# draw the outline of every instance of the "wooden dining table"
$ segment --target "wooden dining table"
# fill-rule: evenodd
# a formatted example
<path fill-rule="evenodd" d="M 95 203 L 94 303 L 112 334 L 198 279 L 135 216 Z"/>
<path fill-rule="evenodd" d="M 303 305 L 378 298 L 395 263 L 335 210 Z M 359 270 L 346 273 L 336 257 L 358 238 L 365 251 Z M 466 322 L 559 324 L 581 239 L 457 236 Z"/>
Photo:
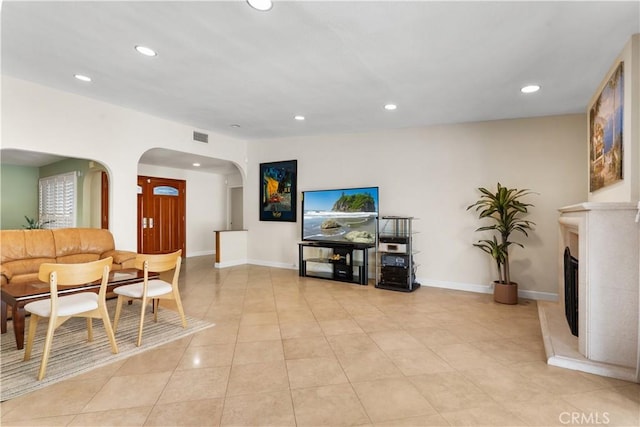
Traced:
<path fill-rule="evenodd" d="M 24 307 L 29 302 L 50 298 L 50 284 L 40 281 L 29 282 L 1 285 L 0 290 L 0 330 L 2 334 L 7 333 L 8 307 L 11 307 L 11 316 L 17 349 L 24 349 L 25 312 Z M 107 294 L 111 293 L 116 287 L 144 281 L 144 271 L 135 269 L 123 269 L 110 272 L 107 288 Z M 98 292 L 102 281 L 97 281 L 87 284 L 61 287 L 58 291 L 59 296 L 88 291 Z M 157 278 L 159 274 L 149 272 L 149 278 Z"/>

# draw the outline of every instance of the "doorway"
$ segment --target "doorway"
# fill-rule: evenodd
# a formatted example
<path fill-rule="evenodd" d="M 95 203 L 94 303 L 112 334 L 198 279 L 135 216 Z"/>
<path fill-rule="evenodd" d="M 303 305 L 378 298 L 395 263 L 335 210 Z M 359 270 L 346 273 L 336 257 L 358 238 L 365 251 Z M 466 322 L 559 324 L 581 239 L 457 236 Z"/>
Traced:
<path fill-rule="evenodd" d="M 137 241 L 139 253 L 152 254 L 170 253 L 182 249 L 182 257 L 186 256 L 185 234 L 186 230 L 185 220 L 186 210 L 186 181 L 173 179 L 138 176 L 138 194 L 137 198 L 138 236 Z"/>
<path fill-rule="evenodd" d="M 243 187 L 231 187 L 230 190 L 230 230 L 243 230 Z"/>
<path fill-rule="evenodd" d="M 101 229 L 109 229 L 109 184 L 107 172 L 103 171 L 101 173 Z"/>

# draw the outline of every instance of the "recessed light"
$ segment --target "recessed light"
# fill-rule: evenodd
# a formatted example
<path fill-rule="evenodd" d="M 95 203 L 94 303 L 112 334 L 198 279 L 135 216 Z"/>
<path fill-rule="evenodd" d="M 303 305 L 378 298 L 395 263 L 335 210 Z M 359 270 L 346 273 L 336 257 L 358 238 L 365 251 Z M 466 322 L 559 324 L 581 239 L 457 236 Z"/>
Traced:
<path fill-rule="evenodd" d="M 230 127 L 235 128 L 239 128 L 242 127 L 238 124 L 231 124 Z"/>
<path fill-rule="evenodd" d="M 199 163 L 193 163 L 193 166 L 195 167 L 199 167 L 202 165 Z"/>
<path fill-rule="evenodd" d="M 539 91 L 541 87 L 538 85 L 528 85 L 521 88 L 521 92 L 526 94 L 533 93 Z"/>
<path fill-rule="evenodd" d="M 390 111 L 398 109 L 396 104 L 386 104 L 384 107 L 384 109 Z"/>
<path fill-rule="evenodd" d="M 296 120 L 300 121 L 304 121 L 305 119 L 305 117 L 301 115 L 297 115 L 293 118 Z"/>
<path fill-rule="evenodd" d="M 253 8 L 260 11 L 266 11 L 270 10 L 273 6 L 273 4 L 271 0 L 247 0 L 247 3 Z"/>
<path fill-rule="evenodd" d="M 149 57 L 153 57 L 157 56 L 157 54 L 153 49 L 143 46 L 139 45 L 135 45 L 135 50 L 141 54 Z"/>
<path fill-rule="evenodd" d="M 75 74 L 74 77 L 79 80 L 85 82 L 91 82 L 92 80 L 91 78 L 85 75 L 77 74 Z"/>

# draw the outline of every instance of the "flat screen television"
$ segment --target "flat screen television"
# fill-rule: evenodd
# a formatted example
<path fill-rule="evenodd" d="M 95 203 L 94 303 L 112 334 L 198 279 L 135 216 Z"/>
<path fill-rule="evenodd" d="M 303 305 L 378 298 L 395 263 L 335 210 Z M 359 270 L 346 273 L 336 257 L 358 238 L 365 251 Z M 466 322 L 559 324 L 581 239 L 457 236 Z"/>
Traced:
<path fill-rule="evenodd" d="M 302 228 L 302 240 L 328 242 L 374 245 L 376 237 L 376 218 L 378 217 L 379 207 L 378 187 L 363 187 L 361 188 L 352 188 L 306 191 L 302 191 L 302 209 L 303 213 Z"/>

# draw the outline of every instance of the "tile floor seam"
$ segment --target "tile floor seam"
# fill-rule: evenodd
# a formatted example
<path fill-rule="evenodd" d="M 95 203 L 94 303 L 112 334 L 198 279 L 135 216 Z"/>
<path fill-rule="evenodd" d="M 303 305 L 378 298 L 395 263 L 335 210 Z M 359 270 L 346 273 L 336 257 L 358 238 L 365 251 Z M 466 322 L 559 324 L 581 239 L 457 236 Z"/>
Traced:
<path fill-rule="evenodd" d="M 173 369 L 168 379 L 159 393 L 155 401 L 151 406 L 152 407 L 147 416 L 145 420 L 145 425 L 149 418 L 158 404 L 163 394 L 167 388 L 170 382 L 172 377 L 176 374 L 176 370 L 178 365 L 176 365 Z M 188 346 L 183 347 L 182 357 L 183 357 L 187 350 Z M 191 336 L 189 340 L 190 343 L 193 337 Z"/>
<path fill-rule="evenodd" d="M 235 353 L 239 332 L 239 324 L 238 326 L 238 330 L 236 333 L 236 337 L 233 343 L 233 348 L 231 360 L 229 369 L 229 373 L 227 377 L 224 394 L 222 398 L 222 405 L 220 413 L 220 420 L 218 425 L 221 425 L 223 416 L 224 417 L 226 402 L 227 404 L 227 394 L 229 386 L 229 383 L 231 379 L 231 372 L 233 365 L 233 361 L 235 357 Z M 246 287 L 245 292 L 246 294 Z"/>

